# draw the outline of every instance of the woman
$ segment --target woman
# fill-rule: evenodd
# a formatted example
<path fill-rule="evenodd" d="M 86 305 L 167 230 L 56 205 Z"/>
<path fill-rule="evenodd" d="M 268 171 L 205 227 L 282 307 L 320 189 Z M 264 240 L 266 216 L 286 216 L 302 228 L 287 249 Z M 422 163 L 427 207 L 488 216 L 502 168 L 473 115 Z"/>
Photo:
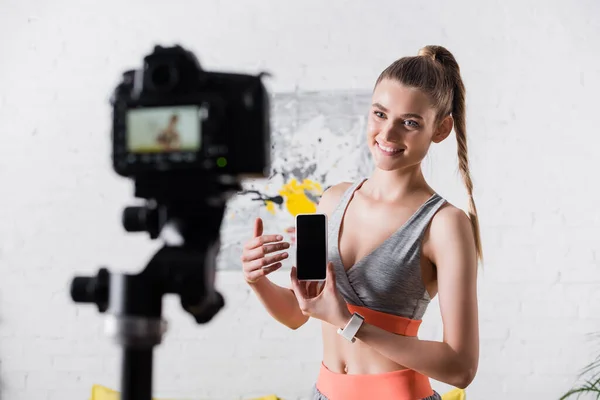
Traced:
<path fill-rule="evenodd" d="M 455 57 L 442 46 L 425 46 L 417 56 L 400 58 L 382 72 L 374 88 L 367 132 L 367 141 L 375 163 L 374 171 L 368 179 L 334 185 L 323 193 L 316 212 L 329 215 L 329 260 L 325 285 L 297 281 L 295 266 L 291 272 L 291 289 L 273 284 L 266 276 L 281 267 L 289 246 L 280 235 L 263 235 L 262 220 L 256 219 L 253 238 L 246 243 L 241 257 L 245 278 L 269 313 L 278 321 L 293 329 L 299 328 L 311 317 L 322 320 L 323 358 L 319 375 L 313 390 L 314 399 L 324 400 L 387 399 L 440 399 L 440 395 L 431 388 L 430 378 L 461 388 L 467 387 L 474 379 L 479 359 L 478 315 L 476 291 L 477 262 L 482 259 L 481 241 L 468 164 L 465 125 L 465 91 Z M 457 138 L 459 167 L 469 196 L 469 215 L 446 201 L 426 183 L 420 166 L 432 143 L 439 143 L 448 137 L 453 127 Z M 438 294 L 444 329 L 442 342 L 417 339 L 418 328 L 429 301 Z"/>
<path fill-rule="evenodd" d="M 179 150 L 180 146 L 180 136 L 178 131 L 176 127 L 178 120 L 178 115 L 172 115 L 168 125 L 165 129 L 161 131 L 157 137 L 157 142 L 162 148 L 162 150 L 170 151 L 173 150 Z"/>

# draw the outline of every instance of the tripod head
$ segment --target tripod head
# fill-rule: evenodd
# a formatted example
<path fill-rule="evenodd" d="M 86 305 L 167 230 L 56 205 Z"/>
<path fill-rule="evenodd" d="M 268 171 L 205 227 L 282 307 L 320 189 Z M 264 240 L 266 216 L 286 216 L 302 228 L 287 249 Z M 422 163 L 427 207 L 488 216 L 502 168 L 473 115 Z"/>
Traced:
<path fill-rule="evenodd" d="M 102 268 L 95 277 L 74 277 L 71 287 L 71 296 L 75 302 L 96 304 L 99 312 L 119 316 L 139 316 L 157 318 L 161 315 L 161 299 L 164 294 L 175 294 L 180 297 L 182 308 L 193 316 L 198 323 L 202 324 L 211 320 L 224 305 L 223 297 L 214 289 L 215 262 L 220 246 L 219 231 L 227 200 L 242 188 L 238 182 L 233 181 L 229 183 L 196 180 L 196 184 L 204 189 L 194 197 L 191 192 L 177 194 L 176 189 L 187 186 L 177 182 L 178 177 L 172 176 L 165 180 L 163 184 L 172 186 L 171 199 L 155 199 L 147 201 L 144 206 L 126 207 L 123 212 L 122 224 L 127 232 L 146 231 L 152 239 L 162 237 L 165 244 L 151 259 L 142 271 L 134 275 L 111 274 L 106 268 Z M 144 180 L 137 180 L 137 194 L 142 195 L 144 191 Z M 155 179 L 153 185 L 157 184 L 160 179 Z M 108 290 L 115 287 L 114 293 Z"/>
<path fill-rule="evenodd" d="M 123 400 L 151 400 L 153 347 L 161 343 L 168 325 L 162 317 L 162 297 L 167 294 L 179 295 L 182 308 L 192 316 L 198 324 L 208 323 L 224 306 L 224 298 L 214 287 L 217 255 L 220 249 L 220 228 L 228 199 L 241 190 L 241 178 L 246 177 L 268 177 L 270 142 L 269 109 L 266 91 L 259 77 L 202 71 L 196 57 L 180 47 L 164 48 L 157 46 L 152 54 L 145 57 L 143 69 L 127 72 L 113 94 L 113 167 L 118 174 L 133 179 L 135 186 L 135 197 L 144 199 L 144 205 L 124 208 L 122 223 L 127 232 L 147 232 L 152 240 L 161 238 L 164 244 L 150 259 L 146 266 L 136 274 L 113 273 L 102 267 L 94 277 L 75 277 L 71 283 L 71 296 L 74 302 L 96 304 L 100 313 L 106 314 L 105 331 L 122 349 L 122 368 L 121 391 Z"/>

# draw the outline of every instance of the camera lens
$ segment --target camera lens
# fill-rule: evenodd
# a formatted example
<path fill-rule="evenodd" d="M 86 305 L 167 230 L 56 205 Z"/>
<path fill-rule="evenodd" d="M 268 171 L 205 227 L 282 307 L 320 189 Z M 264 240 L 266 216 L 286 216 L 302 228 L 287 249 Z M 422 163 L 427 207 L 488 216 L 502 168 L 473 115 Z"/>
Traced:
<path fill-rule="evenodd" d="M 177 82 L 178 78 L 176 69 L 169 64 L 158 64 L 151 70 L 150 75 L 150 81 L 155 89 L 159 91 L 164 91 L 169 90 L 173 88 Z"/>

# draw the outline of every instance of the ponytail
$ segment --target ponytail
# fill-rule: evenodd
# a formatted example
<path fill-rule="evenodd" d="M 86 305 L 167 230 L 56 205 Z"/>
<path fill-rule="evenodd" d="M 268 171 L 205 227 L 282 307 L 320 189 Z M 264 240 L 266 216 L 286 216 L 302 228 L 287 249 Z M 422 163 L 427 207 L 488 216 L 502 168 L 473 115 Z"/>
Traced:
<path fill-rule="evenodd" d="M 481 262 L 483 258 L 478 215 L 473 196 L 473 184 L 470 174 L 468 152 L 468 147 L 466 133 L 466 118 L 465 87 L 460 74 L 460 69 L 458 64 L 452 54 L 446 49 L 440 46 L 425 46 L 418 54 L 428 56 L 433 60 L 441 64 L 445 71 L 448 83 L 452 90 L 452 95 L 450 111 L 454 121 L 454 130 L 456 135 L 458 162 L 460 172 L 467 191 L 469 204 L 468 213 L 474 233 L 477 256 Z"/>
<path fill-rule="evenodd" d="M 410 87 L 418 88 L 429 96 L 438 111 L 436 123 L 440 123 L 443 119 L 449 115 L 453 117 L 457 143 L 458 163 L 460 172 L 467 191 L 469 204 L 468 213 L 474 235 L 477 257 L 479 261 L 483 261 L 483 256 L 478 215 L 473 196 L 473 183 L 470 175 L 466 129 L 466 119 L 465 88 L 460 73 L 460 68 L 452 53 L 442 46 L 428 45 L 419 50 L 418 56 L 401 58 L 393 63 L 383 71 L 377 80 L 377 84 L 382 80 L 387 78 L 396 80 Z"/>

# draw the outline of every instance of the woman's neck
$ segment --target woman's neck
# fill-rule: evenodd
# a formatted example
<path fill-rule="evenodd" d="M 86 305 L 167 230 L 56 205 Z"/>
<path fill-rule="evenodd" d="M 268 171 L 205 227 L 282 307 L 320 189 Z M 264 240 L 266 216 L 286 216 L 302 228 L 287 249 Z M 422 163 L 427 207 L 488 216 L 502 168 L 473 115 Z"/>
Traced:
<path fill-rule="evenodd" d="M 426 182 L 421 169 L 420 164 L 400 170 L 387 171 L 376 168 L 361 189 L 375 200 L 390 203 L 401 201 L 408 195 L 417 191 L 430 191 L 429 185 Z"/>

